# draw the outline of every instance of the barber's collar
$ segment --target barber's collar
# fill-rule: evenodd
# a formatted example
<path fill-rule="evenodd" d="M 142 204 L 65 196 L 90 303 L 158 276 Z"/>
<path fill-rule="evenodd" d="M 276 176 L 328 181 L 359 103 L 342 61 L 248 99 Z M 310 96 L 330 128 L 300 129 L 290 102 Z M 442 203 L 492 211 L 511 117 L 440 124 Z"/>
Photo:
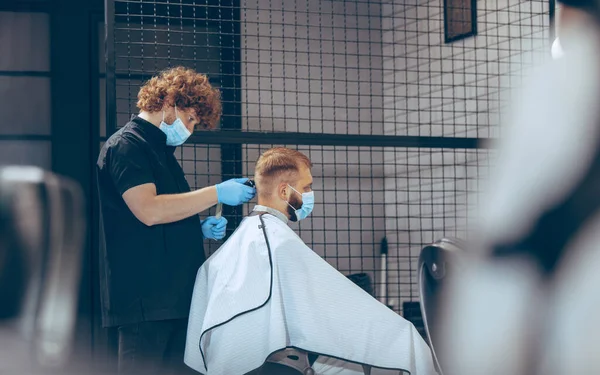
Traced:
<path fill-rule="evenodd" d="M 138 132 L 140 132 L 146 141 L 156 150 L 162 150 L 164 149 L 169 152 L 174 153 L 176 147 L 166 145 L 167 138 L 165 133 L 158 127 L 144 119 L 134 114 L 132 116 L 130 121 L 133 123 Z"/>
<path fill-rule="evenodd" d="M 253 210 L 253 212 L 265 212 L 270 214 L 278 218 L 282 221 L 287 224 L 288 223 L 288 219 L 285 214 L 273 208 L 261 205 L 256 205 Z"/>

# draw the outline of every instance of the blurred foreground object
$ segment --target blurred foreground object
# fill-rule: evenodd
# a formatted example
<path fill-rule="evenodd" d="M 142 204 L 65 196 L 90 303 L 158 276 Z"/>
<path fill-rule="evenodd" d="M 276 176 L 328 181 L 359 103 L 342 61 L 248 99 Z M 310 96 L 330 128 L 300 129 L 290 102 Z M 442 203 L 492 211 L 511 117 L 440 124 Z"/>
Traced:
<path fill-rule="evenodd" d="M 72 181 L 34 167 L 9 167 L 0 167 L 0 373 L 27 373 L 24 368 L 59 368 L 66 364 L 70 354 L 76 320 L 82 253 L 86 225 L 84 211 L 84 198 L 79 186 Z"/>
<path fill-rule="evenodd" d="M 442 336 L 438 352 L 443 359 L 444 375 L 513 375 L 600 374 L 600 357 L 596 354 L 600 343 L 600 330 L 594 323 L 600 304 L 600 294 L 596 291 L 600 276 L 595 267 L 600 257 L 600 130 L 600 34 L 596 15 L 585 10 L 565 7 L 561 11 L 562 21 L 572 20 L 561 25 L 560 34 L 563 56 L 539 68 L 514 102 L 499 144 L 496 164 L 480 207 L 479 237 L 469 250 L 475 255 L 452 283 L 441 308 L 436 311 Z"/>

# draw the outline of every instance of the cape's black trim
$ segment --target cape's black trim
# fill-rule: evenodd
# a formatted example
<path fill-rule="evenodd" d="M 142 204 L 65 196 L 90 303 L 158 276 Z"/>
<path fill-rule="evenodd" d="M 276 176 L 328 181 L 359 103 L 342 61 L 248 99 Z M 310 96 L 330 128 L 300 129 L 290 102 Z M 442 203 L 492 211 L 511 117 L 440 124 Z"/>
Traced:
<path fill-rule="evenodd" d="M 271 250 L 267 235 L 265 229 L 265 224 L 262 217 L 264 214 L 259 215 L 261 225 L 258 229 L 262 229 L 263 233 L 266 243 L 268 251 L 269 256 L 270 274 L 270 283 L 269 294 L 267 298 L 263 303 L 256 307 L 252 309 L 238 313 L 238 314 L 225 321 L 208 328 L 203 332 L 202 332 L 198 342 L 198 346 L 202 357 L 205 369 L 208 370 L 204 353 L 201 344 L 203 336 L 210 331 L 227 323 L 230 322 L 236 318 L 250 312 L 257 310 L 266 305 L 271 298 L 272 294 L 273 278 L 273 266 Z"/>

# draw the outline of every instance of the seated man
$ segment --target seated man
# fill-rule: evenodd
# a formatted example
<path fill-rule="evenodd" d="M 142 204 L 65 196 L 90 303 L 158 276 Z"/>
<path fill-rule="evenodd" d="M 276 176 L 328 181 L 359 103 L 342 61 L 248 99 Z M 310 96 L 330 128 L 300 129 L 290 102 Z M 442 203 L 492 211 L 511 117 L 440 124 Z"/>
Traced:
<path fill-rule="evenodd" d="M 252 215 L 244 219 L 234 234 L 200 269 L 197 276 L 191 308 L 184 363 L 200 372 L 209 375 L 242 375 L 261 367 L 265 361 L 285 348 L 295 348 L 318 356 L 312 367 L 316 374 L 363 374 L 363 365 L 371 370 L 371 374 L 397 374 L 408 371 L 412 375 L 435 374 L 430 350 L 413 325 L 373 298 L 308 248 L 287 224 L 288 220 L 295 221 L 304 219 L 311 213 L 314 203 L 310 160 L 300 152 L 285 148 L 275 148 L 265 152 L 257 162 L 255 173 L 258 202 Z"/>

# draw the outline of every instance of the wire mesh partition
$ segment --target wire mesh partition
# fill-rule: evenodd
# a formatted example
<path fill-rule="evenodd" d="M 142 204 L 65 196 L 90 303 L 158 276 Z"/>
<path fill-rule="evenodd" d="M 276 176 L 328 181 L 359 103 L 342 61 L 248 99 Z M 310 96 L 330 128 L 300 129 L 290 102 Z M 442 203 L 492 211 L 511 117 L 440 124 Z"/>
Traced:
<path fill-rule="evenodd" d="M 107 118 L 109 130 L 124 125 L 135 108 L 136 94 L 143 81 L 163 68 L 184 64 L 206 74 L 223 91 L 224 113 L 220 130 L 196 133 L 177 153 L 193 189 L 234 176 L 252 175 L 254 163 L 262 151 L 279 144 L 303 151 L 312 159 L 317 205 L 311 217 L 295 227 L 308 245 L 344 274 L 365 272 L 378 281 L 380 242 L 385 236 L 389 243 L 388 297 L 401 314 L 403 302 L 418 300 L 415 269 L 421 247 L 443 236 L 466 237 L 481 178 L 487 173 L 493 152 L 481 147 L 481 140 L 498 136 L 503 112 L 514 90 L 533 67 L 548 57 L 550 48 L 550 6 L 548 0 L 503 0 L 453 1 L 457 4 L 471 4 L 478 35 L 446 43 L 445 0 L 368 1 L 364 0 L 128 0 L 107 0 Z M 248 207 L 225 211 L 232 231 Z M 209 243 L 209 252 L 215 251 L 219 243 Z"/>
<path fill-rule="evenodd" d="M 491 151 L 486 149 L 462 149 L 361 146 L 309 146 L 294 144 L 243 144 L 243 170 L 251 174 L 258 156 L 269 148 L 279 146 L 291 147 L 304 153 L 315 163 L 312 170 L 316 200 L 315 208 L 309 219 L 291 225 L 311 248 L 338 270 L 346 275 L 365 272 L 371 275 L 377 293 L 380 289 L 379 278 L 381 250 L 381 241 L 385 236 L 390 244 L 388 258 L 388 303 L 401 311 L 403 302 L 418 300 L 415 269 L 420 249 L 423 245 L 445 236 L 465 238 L 469 229 L 469 215 L 475 206 L 480 179 L 487 173 L 488 165 L 484 161 Z M 221 178 L 219 167 L 220 153 L 218 146 L 194 144 L 181 147 L 181 159 L 191 187 L 198 188 L 219 182 Z M 220 243 L 209 243 L 209 252 L 216 250 Z M 245 205 L 244 214 L 256 202 Z"/>

